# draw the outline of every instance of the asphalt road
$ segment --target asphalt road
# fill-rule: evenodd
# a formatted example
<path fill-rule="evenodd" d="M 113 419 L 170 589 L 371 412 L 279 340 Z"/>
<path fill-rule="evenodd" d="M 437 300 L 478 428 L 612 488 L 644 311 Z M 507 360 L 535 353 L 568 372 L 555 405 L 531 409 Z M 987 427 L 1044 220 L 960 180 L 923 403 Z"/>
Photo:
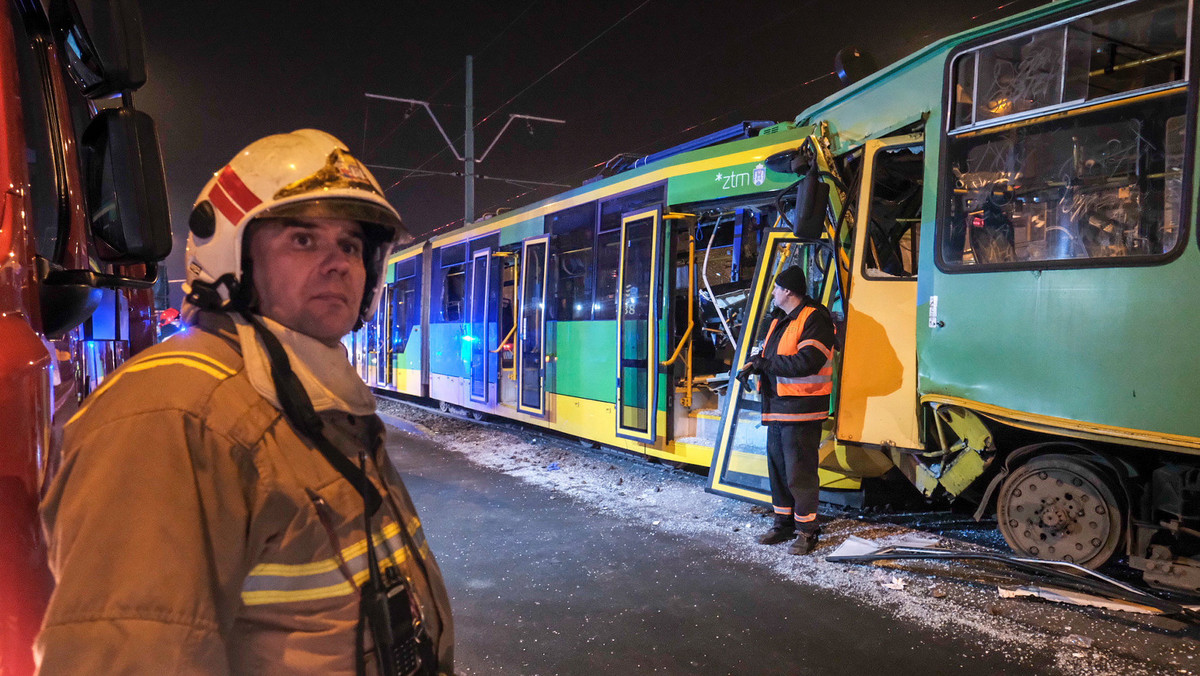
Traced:
<path fill-rule="evenodd" d="M 426 533 L 444 573 L 452 599 L 457 634 L 456 663 L 461 674 L 757 674 L 1007 674 L 1046 673 L 1027 657 L 1018 661 L 1004 651 L 981 649 L 987 643 L 969 633 L 937 631 L 897 619 L 892 613 L 851 596 L 781 578 L 770 566 L 731 557 L 704 538 L 665 532 L 611 510 L 601 510 L 566 493 L 531 484 L 509 474 L 468 461 L 462 454 L 445 450 L 433 437 L 392 430 L 388 448 L 420 511 Z"/>

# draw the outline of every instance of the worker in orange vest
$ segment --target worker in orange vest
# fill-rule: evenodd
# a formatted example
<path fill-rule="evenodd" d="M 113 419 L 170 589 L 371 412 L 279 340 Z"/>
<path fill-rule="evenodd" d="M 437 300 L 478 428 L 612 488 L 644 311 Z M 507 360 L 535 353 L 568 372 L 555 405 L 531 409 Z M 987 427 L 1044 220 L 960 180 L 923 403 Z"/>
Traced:
<path fill-rule="evenodd" d="M 767 448 L 769 476 L 775 520 L 773 527 L 758 540 L 769 545 L 791 540 L 799 531 L 800 536 L 789 549 L 792 554 L 807 554 L 815 547 L 819 533 L 817 518 L 818 496 L 818 451 L 824 421 L 828 418 L 832 385 L 834 326 L 828 309 L 808 295 L 806 274 L 798 265 L 781 271 L 775 280 L 771 326 L 759 353 L 749 359 L 743 370 L 759 375 L 759 388 L 762 398 L 762 421 L 768 427 Z"/>

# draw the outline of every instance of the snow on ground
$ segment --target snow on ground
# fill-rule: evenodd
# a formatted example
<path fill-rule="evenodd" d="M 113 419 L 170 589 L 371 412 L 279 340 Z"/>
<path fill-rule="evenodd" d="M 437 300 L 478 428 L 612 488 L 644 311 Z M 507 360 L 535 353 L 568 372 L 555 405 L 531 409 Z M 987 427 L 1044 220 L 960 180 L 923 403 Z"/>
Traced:
<path fill-rule="evenodd" d="M 499 471 L 552 492 L 552 499 L 575 499 L 602 513 L 668 532 L 700 539 L 733 560 L 758 564 L 795 583 L 821 587 L 888 611 L 899 621 L 915 623 L 932 631 L 974 636 L 980 652 L 1000 650 L 1038 671 L 1105 676 L 1152 674 L 1200 674 L 1200 642 L 1172 620 L 1075 608 L 1022 599 L 999 599 L 995 584 L 1020 584 L 999 568 L 935 562 L 880 563 L 870 566 L 828 562 L 824 558 L 850 534 L 887 544 L 915 532 L 902 526 L 869 522 L 822 513 L 823 535 L 814 556 L 790 556 L 787 544 L 769 547 L 757 544 L 754 539 L 771 525 L 769 510 L 704 492 L 706 478 L 617 451 L 594 449 L 515 428 L 482 425 L 380 397 L 380 413 L 409 422 L 420 432 L 474 463 Z M 942 537 L 941 544 L 959 549 L 981 547 Z"/>

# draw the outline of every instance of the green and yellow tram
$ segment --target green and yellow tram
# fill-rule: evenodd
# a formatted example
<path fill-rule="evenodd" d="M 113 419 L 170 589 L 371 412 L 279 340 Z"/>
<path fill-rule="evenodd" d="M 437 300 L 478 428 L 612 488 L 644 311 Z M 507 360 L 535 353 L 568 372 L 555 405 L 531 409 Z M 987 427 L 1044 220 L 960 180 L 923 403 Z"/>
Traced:
<path fill-rule="evenodd" d="M 467 227 L 397 254 L 391 267 L 390 301 L 352 343 L 365 377 L 375 387 L 431 398 L 472 411 L 521 420 L 652 457 L 710 467 L 710 491 L 767 502 L 764 438 L 755 394 L 730 377 L 760 336 L 773 274 L 792 262 L 807 266 L 813 289 L 838 319 L 837 387 L 822 456 L 822 488 L 861 492 L 874 478 L 899 472 L 927 497 L 971 502 L 981 517 L 995 513 L 1006 540 L 1018 553 L 1097 566 L 1119 554 L 1154 584 L 1200 592 L 1200 422 L 1191 418 L 1200 361 L 1192 344 L 1200 310 L 1200 240 L 1191 228 L 1196 191 L 1196 76 L 1193 5 L 1186 0 L 1139 0 L 1114 3 L 1061 1 L 940 41 L 846 88 L 783 124 L 748 123 L 659 155 L 561 195 Z M 811 187 L 817 179 L 829 187 L 827 200 Z"/>

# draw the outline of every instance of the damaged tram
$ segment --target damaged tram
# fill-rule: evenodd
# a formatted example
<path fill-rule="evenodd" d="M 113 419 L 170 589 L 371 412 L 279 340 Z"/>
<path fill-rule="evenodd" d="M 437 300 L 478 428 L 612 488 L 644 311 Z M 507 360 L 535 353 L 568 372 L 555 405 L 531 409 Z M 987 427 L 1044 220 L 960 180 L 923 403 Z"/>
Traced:
<path fill-rule="evenodd" d="M 508 417 L 663 460 L 710 467 L 710 491 L 768 503 L 764 434 L 753 389 L 732 378 L 764 332 L 773 275 L 795 262 L 808 268 L 813 294 L 834 311 L 839 337 L 831 418 L 821 453 L 823 499 L 859 505 L 885 477 L 901 475 L 924 496 L 972 504 L 979 519 L 995 514 L 1005 539 L 1019 554 L 1095 566 L 1122 556 L 1152 584 L 1200 593 L 1200 420 L 1190 415 L 1200 363 L 1192 346 L 1200 302 L 1200 233 L 1193 233 L 1197 95 L 1193 5 L 1187 0 L 1142 0 L 1100 3 L 1066 0 L 948 38 L 855 83 L 783 124 L 749 123 L 637 161 L 620 160 L 610 176 L 398 253 L 389 268 L 388 298 L 375 320 L 349 340 L 368 384 L 483 414 Z"/>

